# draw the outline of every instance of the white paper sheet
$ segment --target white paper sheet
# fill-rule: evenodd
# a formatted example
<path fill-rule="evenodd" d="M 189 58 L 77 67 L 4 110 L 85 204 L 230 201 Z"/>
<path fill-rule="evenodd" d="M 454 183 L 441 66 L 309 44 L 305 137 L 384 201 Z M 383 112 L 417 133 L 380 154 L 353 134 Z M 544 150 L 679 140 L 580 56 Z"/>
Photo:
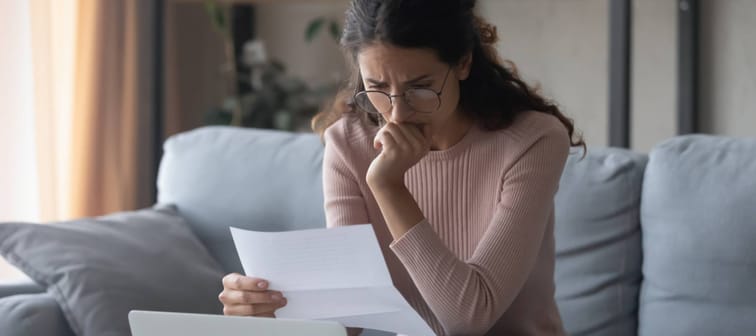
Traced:
<path fill-rule="evenodd" d="M 434 335 L 432 330 L 407 302 L 393 285 L 390 275 L 371 225 L 352 225 L 338 228 L 279 232 L 260 232 L 230 228 L 245 274 L 269 280 L 270 289 L 281 291 L 287 299 L 287 306 L 277 310 L 276 315 L 281 318 L 333 320 L 350 327 L 369 328 L 417 336 Z"/>

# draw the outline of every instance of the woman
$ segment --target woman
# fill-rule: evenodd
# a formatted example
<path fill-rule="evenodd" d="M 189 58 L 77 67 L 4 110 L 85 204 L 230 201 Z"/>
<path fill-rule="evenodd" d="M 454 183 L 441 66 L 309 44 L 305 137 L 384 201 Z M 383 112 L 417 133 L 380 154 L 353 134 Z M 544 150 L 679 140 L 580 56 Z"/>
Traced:
<path fill-rule="evenodd" d="M 573 124 L 561 112 L 518 78 L 517 73 L 501 64 L 492 45 L 496 40 L 496 30 L 473 14 L 474 1 L 450 0 L 354 0 L 348 10 L 341 43 L 354 69 L 353 80 L 331 109 L 317 116 L 312 125 L 326 138 L 323 173 L 327 226 L 373 223 L 396 286 L 438 335 L 560 335 L 564 333 L 554 298 L 554 197 L 570 146 L 585 146 L 581 139 L 573 140 Z M 280 297 L 280 293 L 252 290 L 265 281 L 233 274 L 226 277 L 223 298 L 227 314 L 271 316 L 286 301 L 271 301 L 271 295 Z"/>

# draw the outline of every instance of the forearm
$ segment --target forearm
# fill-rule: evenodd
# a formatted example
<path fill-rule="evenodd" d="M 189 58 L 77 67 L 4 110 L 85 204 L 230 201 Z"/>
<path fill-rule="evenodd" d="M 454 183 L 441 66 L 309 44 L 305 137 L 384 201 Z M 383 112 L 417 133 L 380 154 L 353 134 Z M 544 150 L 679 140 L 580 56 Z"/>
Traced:
<path fill-rule="evenodd" d="M 492 262 L 486 258 L 472 258 L 467 261 L 462 260 L 447 247 L 427 221 L 423 220 L 398 240 L 393 241 L 390 247 L 407 271 L 426 302 L 448 334 L 458 334 L 471 335 L 482 334 L 497 321 L 516 296 L 529 273 L 529 269 L 518 260 L 506 257 L 512 253 L 493 251 L 484 254 L 494 256 L 497 260 Z M 521 243 L 536 245 L 526 238 Z M 519 244 L 507 244 L 513 246 Z"/>
<path fill-rule="evenodd" d="M 425 217 L 418 205 L 413 196 L 402 182 L 394 184 L 370 184 L 371 189 L 391 234 L 394 240 L 398 239 L 418 223 L 424 219 Z"/>

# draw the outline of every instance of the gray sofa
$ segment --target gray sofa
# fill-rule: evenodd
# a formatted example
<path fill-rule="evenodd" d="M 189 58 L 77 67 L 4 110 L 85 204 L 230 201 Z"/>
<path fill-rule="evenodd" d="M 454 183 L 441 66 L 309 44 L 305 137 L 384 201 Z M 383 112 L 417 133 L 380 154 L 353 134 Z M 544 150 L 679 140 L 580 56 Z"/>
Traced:
<path fill-rule="evenodd" d="M 556 199 L 557 221 L 555 230 L 557 249 L 556 279 L 558 304 L 567 330 L 573 335 L 751 335 L 756 331 L 756 217 L 756 139 L 739 139 L 697 135 L 673 138 L 660 144 L 647 156 L 620 149 L 591 149 L 583 160 L 578 153 L 569 158 Z M 219 127 L 207 127 L 174 136 L 166 142 L 158 179 L 159 203 L 174 203 L 202 242 L 228 272 L 241 270 L 228 230 L 229 226 L 268 231 L 324 227 L 321 175 L 322 144 L 315 135 Z M 1 335 L 72 335 L 55 300 L 41 288 L 31 283 L 0 285 L 0 330 Z"/>

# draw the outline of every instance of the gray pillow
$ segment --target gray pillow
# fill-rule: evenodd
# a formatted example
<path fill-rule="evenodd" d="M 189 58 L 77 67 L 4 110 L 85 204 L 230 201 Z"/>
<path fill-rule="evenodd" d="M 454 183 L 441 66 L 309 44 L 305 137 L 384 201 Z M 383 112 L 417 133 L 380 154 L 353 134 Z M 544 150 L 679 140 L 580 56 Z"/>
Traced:
<path fill-rule="evenodd" d="M 644 260 L 643 269 L 644 280 L 640 296 L 639 335 L 753 335 L 756 327 L 756 212 L 756 138 L 734 138 L 719 136 L 691 135 L 673 138 L 658 145 L 652 150 L 643 186 L 642 219 Z"/>
<path fill-rule="evenodd" d="M 581 336 L 635 336 L 637 328 L 638 291 L 641 285 L 641 265 L 642 261 L 640 217 L 641 188 L 647 156 L 618 148 L 591 149 L 583 160 L 580 155 L 571 155 L 566 165 L 555 200 L 556 221 L 555 226 L 555 239 L 556 263 L 555 267 L 556 297 L 565 328 L 570 335 Z"/>
<path fill-rule="evenodd" d="M 280 231 L 325 228 L 325 219 L 323 206 L 322 171 L 323 146 L 316 134 L 300 134 L 278 131 L 221 126 L 208 126 L 173 136 L 165 142 L 158 179 L 159 203 L 175 204 L 199 238 L 227 272 L 241 272 L 242 268 L 228 228 L 232 226 L 255 231 Z"/>
<path fill-rule="evenodd" d="M 44 287 L 54 296 L 71 328 L 78 335 L 106 336 L 130 335 L 127 314 L 132 309 L 200 313 L 220 313 L 222 309 L 216 295 L 222 290 L 221 280 L 223 273 L 219 265 L 208 253 L 173 207 L 163 207 L 46 225 L 23 223 L 0 223 L 0 254 Z"/>

